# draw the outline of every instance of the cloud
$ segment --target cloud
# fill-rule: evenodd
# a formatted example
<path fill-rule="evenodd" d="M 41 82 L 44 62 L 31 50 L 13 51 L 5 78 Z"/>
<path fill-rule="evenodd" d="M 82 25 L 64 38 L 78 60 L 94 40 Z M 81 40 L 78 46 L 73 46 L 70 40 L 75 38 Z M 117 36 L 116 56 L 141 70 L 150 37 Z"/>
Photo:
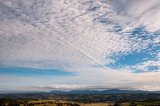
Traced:
<path fill-rule="evenodd" d="M 55 83 L 58 85 L 69 85 L 69 87 L 65 86 L 61 86 L 58 88 L 80 88 L 79 85 L 87 89 L 86 85 L 94 86 L 98 84 L 105 85 L 106 88 L 111 87 L 118 87 L 120 88 L 125 87 L 129 84 L 128 88 L 141 89 L 153 89 L 151 82 L 155 83 L 156 88 L 160 87 L 157 84 L 158 78 L 153 76 L 154 72 L 142 73 L 131 73 L 133 68 L 145 70 L 149 66 L 159 66 L 159 50 L 158 52 L 159 44 L 159 29 L 160 24 L 159 11 L 159 0 L 120 0 L 111 0 L 113 1 L 99 0 L 58 0 L 28 0 L 30 1 L 22 0 L 0 0 L 0 65 L 4 67 L 17 67 L 41 69 L 62 69 L 66 71 L 77 72 L 79 76 L 73 76 L 66 78 L 60 77 L 56 79 L 47 79 L 39 78 L 42 82 L 26 80 L 31 82 L 27 86 L 35 85 L 49 86 L 49 87 Z M 108 67 L 108 65 L 117 63 L 119 58 L 127 56 L 133 53 L 134 56 L 142 51 L 146 52 L 153 57 L 146 57 L 149 59 L 145 61 L 136 62 L 135 65 L 131 66 L 126 61 L 126 66 L 121 68 L 117 68 Z M 156 79 L 150 81 L 146 80 L 151 76 Z M 50 84 L 45 85 L 45 80 L 49 80 Z M 8 81 L 8 85 L 2 84 L 2 86 L 12 86 Z M 143 88 L 139 87 L 142 82 L 145 87 Z M 12 78 L 5 76 L 1 76 L 4 78 L 13 79 Z M 13 80 L 15 86 L 20 86 Z M 147 65 L 150 61 L 153 65 Z M 118 58 L 111 58 L 116 56 Z M 1 79 L 5 82 L 7 81 Z"/>
<path fill-rule="evenodd" d="M 148 61 L 144 62 L 135 66 L 130 67 L 133 68 L 131 69 L 136 71 L 139 72 L 137 71 L 142 72 L 157 71 L 160 71 L 160 62 L 158 61 Z"/>
<path fill-rule="evenodd" d="M 90 58 L 86 61 L 94 61 L 99 64 L 102 64 L 105 60 L 106 56 L 113 54 L 111 53 L 126 52 L 129 48 L 128 39 L 119 35 L 112 33 L 106 33 L 105 26 L 97 23 L 97 24 L 92 21 L 93 20 L 92 13 L 84 13 L 88 11 L 83 9 L 88 8 L 88 5 L 83 5 L 82 3 L 74 2 L 70 2 L 68 3 L 64 2 L 52 1 L 52 3 L 55 7 L 54 9 L 48 10 L 49 14 L 51 11 L 52 13 L 49 17 L 50 21 L 45 23 L 41 22 L 41 17 L 43 17 L 43 14 L 39 16 L 35 16 L 41 14 L 40 8 L 41 2 L 33 6 L 34 10 L 26 10 L 23 8 L 29 5 L 24 3 L 16 5 L 18 9 L 16 9 L 9 7 L 5 7 L 11 9 L 16 12 L 19 16 L 17 17 L 13 16 L 11 21 L 8 14 L 7 19 L 2 20 L 1 31 L 2 29 L 2 35 L 1 39 L 2 45 L 1 51 L 1 56 L 5 62 L 9 60 L 14 60 L 10 62 L 24 60 L 24 62 L 28 60 L 32 61 L 37 60 L 43 61 L 43 60 L 52 61 L 63 61 L 68 63 L 72 62 L 78 64 L 83 62 L 74 62 L 77 61 L 81 61 L 81 58 Z M 27 18 L 21 16 L 23 14 L 17 12 L 19 10 L 23 10 L 25 15 L 28 15 L 29 19 L 21 20 L 21 18 Z M 9 14 L 16 15 L 7 9 L 6 9 L 7 13 Z M 38 11 L 38 13 L 34 15 L 33 11 Z M 44 5 L 48 4 L 47 0 Z M 82 10 L 78 8 L 83 7 Z M 3 11 L 1 15 L 4 15 Z M 30 23 L 26 23 L 27 20 Z M 34 26 L 38 24 L 38 27 Z M 72 5 L 69 7 L 67 6 Z M 37 19 L 34 18 L 37 17 Z M 74 57 L 75 54 L 75 59 Z"/>
<path fill-rule="evenodd" d="M 34 90 L 37 91 L 46 90 L 44 91 L 57 90 L 59 89 L 64 90 L 68 90 L 87 89 L 106 89 L 113 88 L 126 89 L 149 90 L 159 90 L 157 89 L 159 86 L 159 72 L 151 73 L 130 73 L 126 71 L 127 72 L 119 71 L 120 72 L 114 70 L 114 71 L 109 69 L 106 72 L 106 69 L 100 68 L 93 69 L 91 66 L 91 68 L 87 68 L 87 71 L 84 70 L 84 71 L 79 74 L 81 75 L 69 77 L 60 76 L 62 77 L 51 77 L 51 76 L 43 78 L 39 77 L 35 77 L 27 76 L 26 77 L 22 76 L 4 75 L 1 75 L 0 79 L 1 90 L 8 90 L 7 85 L 8 86 L 11 86 L 9 87 L 10 89 L 9 90 L 14 90 L 14 91 L 18 90 L 23 91 L 30 91 Z M 145 89 L 144 86 L 147 86 Z M 79 69 L 79 70 L 83 71 L 80 69 Z"/>
<path fill-rule="evenodd" d="M 159 30 L 159 18 L 160 20 L 159 11 L 160 7 L 159 5 L 159 1 L 157 0 L 151 0 L 153 1 L 147 0 L 140 0 L 142 1 L 136 0 L 125 0 L 117 1 L 119 0 L 114 0 L 110 2 L 115 8 L 116 11 L 115 18 L 113 18 L 116 22 L 119 21 L 120 21 L 119 23 L 127 30 L 129 30 L 135 28 L 139 26 L 144 26 L 147 30 L 151 32 Z"/>

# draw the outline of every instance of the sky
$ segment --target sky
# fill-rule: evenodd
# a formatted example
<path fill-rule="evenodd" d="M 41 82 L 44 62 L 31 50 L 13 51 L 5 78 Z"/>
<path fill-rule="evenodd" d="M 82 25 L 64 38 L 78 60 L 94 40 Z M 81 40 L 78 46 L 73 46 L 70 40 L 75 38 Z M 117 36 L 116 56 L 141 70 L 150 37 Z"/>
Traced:
<path fill-rule="evenodd" d="M 79 90 L 94 89 L 98 90 L 105 89 L 119 89 L 140 90 L 155 91 L 160 90 L 160 9 L 160 0 L 0 0 L 0 92 L 35 91 L 69 90 Z"/>

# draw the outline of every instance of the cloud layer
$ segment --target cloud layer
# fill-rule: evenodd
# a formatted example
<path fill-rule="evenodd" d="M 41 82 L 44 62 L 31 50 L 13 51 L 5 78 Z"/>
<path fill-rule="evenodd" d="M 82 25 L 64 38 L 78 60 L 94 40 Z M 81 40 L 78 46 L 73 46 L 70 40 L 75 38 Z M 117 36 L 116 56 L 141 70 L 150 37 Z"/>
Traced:
<path fill-rule="evenodd" d="M 14 81 L 15 77 L 9 77 L 6 75 L 2 76 L 1 90 L 9 86 L 19 87 L 24 86 L 40 85 L 44 86 L 68 85 L 71 89 L 74 85 L 82 87 L 84 86 L 90 88 L 89 86 L 100 86 L 102 85 L 107 88 L 125 88 L 134 89 L 159 90 L 159 84 L 158 86 L 159 78 L 155 75 L 159 75 L 160 69 L 160 62 L 159 57 L 160 51 L 160 22 L 160 8 L 158 0 L 120 0 L 111 0 L 113 1 L 101 0 L 44 0 L 0 0 L 0 67 L 15 67 L 30 68 L 42 70 L 52 69 L 61 70 L 78 73 L 78 76 L 72 76 L 55 78 L 49 78 L 49 84 L 45 84 L 46 81 L 41 77 L 35 80 L 39 80 L 43 83 L 31 81 L 25 85 L 19 85 Z M 16 78 L 26 81 L 25 78 L 19 76 Z M 4 79 L 5 78 L 9 80 L 7 83 Z M 34 78 L 27 78 L 27 81 Z M 60 86 L 59 89 L 64 88 Z"/>

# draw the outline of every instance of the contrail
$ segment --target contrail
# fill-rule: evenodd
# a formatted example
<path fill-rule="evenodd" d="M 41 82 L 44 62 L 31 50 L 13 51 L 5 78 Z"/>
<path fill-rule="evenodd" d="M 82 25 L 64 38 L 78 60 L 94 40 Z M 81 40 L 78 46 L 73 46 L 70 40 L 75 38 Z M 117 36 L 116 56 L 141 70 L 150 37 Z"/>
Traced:
<path fill-rule="evenodd" d="M 105 65 L 100 62 L 93 57 L 88 54 L 82 50 L 78 48 L 69 42 L 65 40 L 65 38 L 60 35 L 62 35 L 59 31 L 55 30 L 57 28 L 53 28 L 52 26 L 53 29 L 51 29 L 50 28 L 46 26 L 47 27 L 47 31 L 48 30 L 52 33 L 53 30 L 54 29 L 54 31 L 58 34 L 54 36 L 56 36 L 59 38 L 70 47 L 77 51 L 81 53 L 90 59 L 94 61 L 100 65 L 101 66 L 105 68 L 106 69 L 108 69 Z M 59 35 L 60 36 L 58 36 L 58 35 Z"/>

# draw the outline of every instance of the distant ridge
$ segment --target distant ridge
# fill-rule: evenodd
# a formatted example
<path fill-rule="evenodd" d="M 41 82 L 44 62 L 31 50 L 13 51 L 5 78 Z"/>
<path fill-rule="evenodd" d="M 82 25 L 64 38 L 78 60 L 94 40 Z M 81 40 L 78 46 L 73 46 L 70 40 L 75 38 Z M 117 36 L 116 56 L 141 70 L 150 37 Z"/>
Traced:
<path fill-rule="evenodd" d="M 148 91 L 134 90 L 127 90 L 113 89 L 109 89 L 107 90 L 78 90 L 64 91 L 52 91 L 49 93 L 60 94 L 133 94 L 148 93 L 156 93 L 160 94 L 160 91 Z"/>

